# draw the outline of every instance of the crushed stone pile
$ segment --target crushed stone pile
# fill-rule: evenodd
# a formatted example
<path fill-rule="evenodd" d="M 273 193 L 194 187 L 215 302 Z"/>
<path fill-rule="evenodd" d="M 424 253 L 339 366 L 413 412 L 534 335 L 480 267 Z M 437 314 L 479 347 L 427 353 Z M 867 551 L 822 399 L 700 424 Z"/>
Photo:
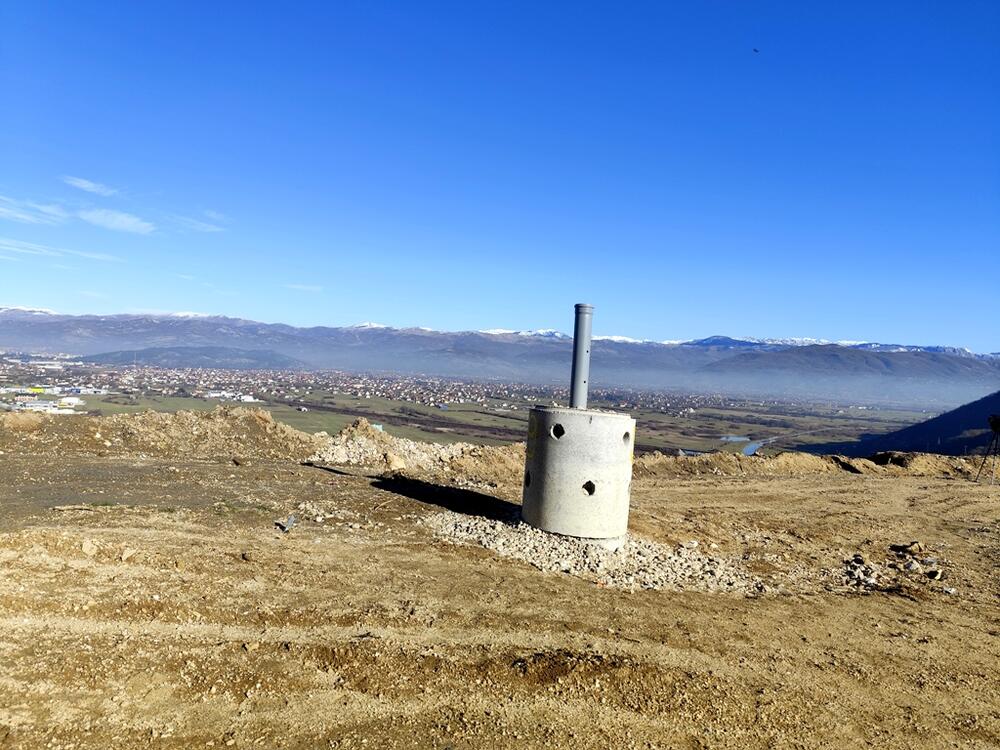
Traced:
<path fill-rule="evenodd" d="M 507 518 L 494 519 L 445 511 L 425 519 L 423 523 L 445 541 L 458 544 L 477 544 L 502 556 L 526 562 L 542 571 L 567 573 L 608 587 L 632 590 L 650 589 L 691 590 L 735 593 L 745 595 L 764 593 L 769 589 L 764 582 L 749 572 L 739 560 L 707 555 L 686 546 L 672 547 L 629 535 L 621 548 L 613 551 L 587 541 L 543 532 L 523 522 L 515 514 Z"/>
<path fill-rule="evenodd" d="M 180 411 L 175 413 L 147 412 L 99 417 L 21 413 L 0 415 L 0 450 L 111 455 L 245 460 L 249 458 L 303 460 L 323 445 L 325 438 L 301 432 L 274 420 L 269 412 L 253 408 L 221 406 L 206 412 Z"/>
<path fill-rule="evenodd" d="M 442 444 L 416 441 L 394 437 L 372 427 L 366 419 L 360 418 L 325 443 L 309 460 L 318 463 L 367 466 L 384 471 L 437 479 L 464 486 L 478 488 L 495 487 L 503 484 L 520 483 L 524 464 L 524 447 L 522 443 L 500 446 L 487 446 L 464 443 Z"/>

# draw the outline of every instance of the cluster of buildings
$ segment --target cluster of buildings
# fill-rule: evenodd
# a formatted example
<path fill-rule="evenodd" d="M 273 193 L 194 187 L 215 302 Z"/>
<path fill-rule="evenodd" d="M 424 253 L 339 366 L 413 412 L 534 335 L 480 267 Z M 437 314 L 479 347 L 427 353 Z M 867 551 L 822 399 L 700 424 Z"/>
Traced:
<path fill-rule="evenodd" d="M 57 414 L 73 414 L 87 405 L 81 394 L 104 394 L 106 390 L 81 387 L 65 387 L 49 385 L 37 385 L 27 386 L 15 385 L 0 387 L 0 408 L 15 411 L 26 411 Z"/>
<path fill-rule="evenodd" d="M 332 371 L 308 372 L 199 368 L 113 367 L 97 366 L 65 358 L 41 360 L 0 355 L 0 408 L 66 413 L 86 407 L 82 395 L 111 393 L 152 397 L 193 397 L 241 403 L 284 403 L 303 409 L 343 396 L 353 400 L 384 400 L 445 409 L 466 405 L 493 412 L 519 411 L 534 404 L 567 403 L 569 395 L 566 387 L 492 381 L 455 380 L 436 377 Z M 633 411 L 644 410 L 679 418 L 706 409 L 752 408 L 756 413 L 769 411 L 767 402 L 743 400 L 730 396 L 593 387 L 589 398 L 595 407 Z M 782 409 L 787 411 L 789 405 L 782 402 Z"/>

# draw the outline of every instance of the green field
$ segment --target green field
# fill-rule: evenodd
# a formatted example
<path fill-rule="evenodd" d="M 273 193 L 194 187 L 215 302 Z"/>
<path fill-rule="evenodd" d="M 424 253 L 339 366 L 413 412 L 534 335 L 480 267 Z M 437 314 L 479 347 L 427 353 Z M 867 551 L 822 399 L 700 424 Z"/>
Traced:
<path fill-rule="evenodd" d="M 774 440 L 764 448 L 765 453 L 813 443 L 854 440 L 863 433 L 887 432 L 927 418 L 929 414 L 907 411 L 848 409 L 836 406 L 763 403 L 755 406 L 698 408 L 691 414 L 675 415 L 640 409 L 632 411 L 637 420 L 637 451 L 679 448 L 697 451 L 740 451 L 743 444 L 721 440 L 726 435 L 746 436 L 752 440 Z M 360 398 L 348 395 L 314 392 L 301 398 L 308 411 L 299 411 L 292 405 L 276 402 L 248 404 L 269 411 L 278 420 L 302 431 L 334 434 L 360 416 L 383 426 L 386 432 L 399 437 L 448 443 L 458 441 L 497 443 L 524 439 L 529 404 L 519 404 L 516 410 L 502 409 L 499 404 L 452 404 L 446 411 L 435 407 L 381 398 Z M 86 397 L 88 411 L 106 414 L 146 411 L 210 410 L 224 402 L 200 398 L 113 395 Z M 595 409 L 609 406 L 595 402 Z"/>

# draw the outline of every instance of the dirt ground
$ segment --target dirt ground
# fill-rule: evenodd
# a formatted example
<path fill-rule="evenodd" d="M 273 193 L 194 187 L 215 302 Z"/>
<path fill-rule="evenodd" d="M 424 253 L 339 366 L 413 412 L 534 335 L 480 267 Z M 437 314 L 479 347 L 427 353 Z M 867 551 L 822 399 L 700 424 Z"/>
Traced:
<path fill-rule="evenodd" d="M 996 748 L 1000 739 L 1000 488 L 968 482 L 968 466 L 930 457 L 896 457 L 871 467 L 789 455 L 732 466 L 652 457 L 636 466 L 631 527 L 633 535 L 668 545 L 692 545 L 749 570 L 767 584 L 752 594 L 682 589 L 629 590 L 504 558 L 484 548 L 440 538 L 428 521 L 436 514 L 496 515 L 517 504 L 520 486 L 508 473 L 380 477 L 385 467 L 302 465 L 304 437 L 286 457 L 268 441 L 258 453 L 240 430 L 202 450 L 160 441 L 156 450 L 120 450 L 95 437 L 86 421 L 87 444 L 47 447 L 43 426 L 0 427 L 0 748 L 555 748 L 830 748 Z M 920 541 L 925 570 L 907 574 L 890 546 Z M 878 585 L 857 586 L 844 575 L 854 554 L 879 571 Z M 293 514 L 297 521 L 286 534 L 274 524 Z"/>

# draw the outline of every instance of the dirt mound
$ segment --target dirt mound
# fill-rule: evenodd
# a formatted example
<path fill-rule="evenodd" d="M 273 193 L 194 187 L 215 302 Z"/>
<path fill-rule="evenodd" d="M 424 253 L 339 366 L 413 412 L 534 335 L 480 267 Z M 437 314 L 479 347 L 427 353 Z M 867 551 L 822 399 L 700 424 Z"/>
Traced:
<path fill-rule="evenodd" d="M 485 446 L 462 443 L 446 445 L 396 438 L 374 428 L 362 417 L 327 441 L 310 459 L 318 463 L 365 466 L 384 472 L 397 472 L 418 478 L 471 487 L 493 487 L 520 483 L 523 475 L 524 443 L 501 446 Z M 879 454 L 871 459 L 819 455 L 790 451 L 771 456 L 746 456 L 736 453 L 714 453 L 695 456 L 671 456 L 657 451 L 636 457 L 633 475 L 638 478 L 712 476 L 780 477 L 847 472 L 862 475 L 898 475 L 963 477 L 974 473 L 974 467 L 965 459 L 925 454 Z"/>
<path fill-rule="evenodd" d="M 705 475 L 728 476 L 789 476 L 837 471 L 839 467 L 827 457 L 795 452 L 785 452 L 772 457 L 749 456 L 733 453 L 714 453 L 695 456 L 669 456 L 657 451 L 639 456 L 634 462 L 634 476 L 698 476 Z"/>
<path fill-rule="evenodd" d="M 886 473 L 918 476 L 974 477 L 978 466 L 975 459 L 970 460 L 965 458 L 923 453 L 911 453 L 890 451 L 878 453 L 870 457 L 870 462 L 884 469 Z"/>
<path fill-rule="evenodd" d="M 31 412 L 17 412 L 13 413 L 0 415 L 0 429 L 5 429 L 14 432 L 31 432 L 40 428 L 46 421 L 44 416 L 40 414 Z"/>
<path fill-rule="evenodd" d="M 792 476 L 841 472 L 863 475 L 890 475 L 967 477 L 976 470 L 967 459 L 919 453 L 881 453 L 869 458 L 855 458 L 836 455 L 824 456 L 790 451 L 767 457 L 725 453 L 716 453 L 694 456 L 674 457 L 655 452 L 638 457 L 635 462 L 636 477 L 651 476 L 699 476 L 703 475 L 765 477 L 770 476 Z"/>
<path fill-rule="evenodd" d="M 415 441 L 394 437 L 374 428 L 363 418 L 359 418 L 327 442 L 310 460 L 320 463 L 369 466 L 381 471 L 398 472 L 411 476 L 426 477 L 470 487 L 481 486 L 494 487 L 503 484 L 520 483 L 524 464 L 524 445 L 520 443 L 502 446 L 484 446 L 467 443 L 441 444 Z"/>
<path fill-rule="evenodd" d="M 12 414 L 0 416 L 0 451 L 87 453 L 103 455 L 140 455 L 213 459 L 232 459 L 261 458 L 303 460 L 322 445 L 322 438 L 306 434 L 274 420 L 270 413 L 257 409 L 238 407 L 220 407 L 208 412 L 181 411 L 176 413 L 148 412 L 101 417 Z"/>

